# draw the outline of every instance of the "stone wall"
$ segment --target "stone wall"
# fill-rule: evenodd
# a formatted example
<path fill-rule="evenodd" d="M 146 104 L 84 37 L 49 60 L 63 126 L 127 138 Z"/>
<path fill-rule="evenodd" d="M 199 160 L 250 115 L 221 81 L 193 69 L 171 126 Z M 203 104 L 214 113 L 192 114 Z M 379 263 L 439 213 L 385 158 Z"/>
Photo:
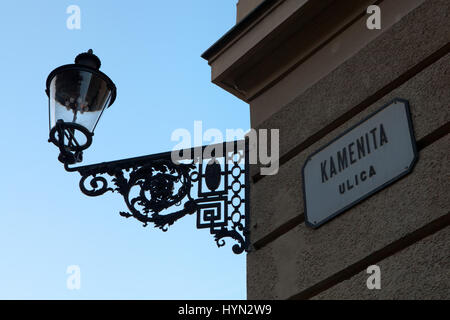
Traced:
<path fill-rule="evenodd" d="M 280 129 L 280 170 L 276 176 L 258 176 L 259 168 L 254 166 L 251 171 L 253 178 L 251 189 L 251 238 L 254 249 L 248 255 L 248 299 L 346 299 L 449 298 L 450 206 L 450 81 L 450 2 L 443 0 L 427 0 L 410 12 L 326 76 L 306 90 L 256 128 Z M 315 231 L 305 226 L 303 213 L 302 166 L 309 155 L 394 98 L 409 100 L 419 153 L 419 159 L 412 173 L 374 195 Z M 381 267 L 382 290 L 368 290 L 366 286 L 367 277 L 366 268 L 374 263 Z M 270 88 L 265 94 L 271 96 Z"/>

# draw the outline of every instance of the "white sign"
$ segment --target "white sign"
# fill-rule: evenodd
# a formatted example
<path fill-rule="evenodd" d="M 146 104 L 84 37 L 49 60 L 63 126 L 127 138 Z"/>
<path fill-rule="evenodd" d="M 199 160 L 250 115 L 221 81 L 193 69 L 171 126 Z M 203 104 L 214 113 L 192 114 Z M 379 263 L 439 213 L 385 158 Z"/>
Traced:
<path fill-rule="evenodd" d="M 408 101 L 397 99 L 348 130 L 324 147 L 316 152 L 308 158 L 303 168 L 303 186 L 305 209 L 305 221 L 308 226 L 316 228 L 341 213 L 410 172 L 417 159 L 417 154 Z"/>

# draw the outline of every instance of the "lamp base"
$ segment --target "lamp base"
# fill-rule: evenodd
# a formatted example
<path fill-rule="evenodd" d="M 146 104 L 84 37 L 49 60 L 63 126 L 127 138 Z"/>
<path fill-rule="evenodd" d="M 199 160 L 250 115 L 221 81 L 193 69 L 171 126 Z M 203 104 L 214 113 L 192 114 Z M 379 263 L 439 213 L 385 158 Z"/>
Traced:
<path fill-rule="evenodd" d="M 65 122 L 62 120 L 58 120 L 53 128 L 50 130 L 49 141 L 58 147 L 60 151 L 58 158 L 59 161 L 67 165 L 81 162 L 82 158 L 83 150 L 87 149 L 92 143 L 92 139 L 93 133 L 92 133 L 84 127 L 78 124 Z"/>

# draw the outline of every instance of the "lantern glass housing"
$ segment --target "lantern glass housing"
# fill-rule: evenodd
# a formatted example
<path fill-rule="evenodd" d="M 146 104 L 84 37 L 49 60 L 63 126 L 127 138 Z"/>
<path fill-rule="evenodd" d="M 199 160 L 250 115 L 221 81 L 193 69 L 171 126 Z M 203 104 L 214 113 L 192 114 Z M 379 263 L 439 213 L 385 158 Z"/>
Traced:
<path fill-rule="evenodd" d="M 49 90 L 50 129 L 56 125 L 57 120 L 62 120 L 67 123 L 75 123 L 83 126 L 91 132 L 93 132 L 105 108 L 109 106 L 112 96 L 112 90 L 108 86 L 106 81 L 97 75 L 88 71 L 73 69 L 69 69 L 54 76 L 50 83 Z"/>
<path fill-rule="evenodd" d="M 101 63 L 99 58 L 90 51 L 78 55 L 75 60 L 75 64 L 65 65 L 58 68 L 52 71 L 47 79 L 47 94 L 49 98 L 49 129 L 53 129 L 58 121 L 62 121 L 67 124 L 81 125 L 92 134 L 104 110 L 114 102 L 116 94 L 116 88 L 111 79 L 99 70 Z"/>

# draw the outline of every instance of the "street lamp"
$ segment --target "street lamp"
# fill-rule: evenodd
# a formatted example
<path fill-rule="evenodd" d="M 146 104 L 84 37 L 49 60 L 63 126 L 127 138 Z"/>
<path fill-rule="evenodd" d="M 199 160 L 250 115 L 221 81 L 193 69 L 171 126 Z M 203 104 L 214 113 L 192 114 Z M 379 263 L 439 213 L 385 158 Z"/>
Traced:
<path fill-rule="evenodd" d="M 150 223 L 164 231 L 176 221 L 187 215 L 196 214 L 196 224 L 199 229 L 209 229 L 219 247 L 226 245 L 224 238 L 231 238 L 236 242 L 232 248 L 234 253 L 238 254 L 249 250 L 249 169 L 248 140 L 242 140 L 145 156 L 76 167 L 70 166 L 82 161 L 82 152 L 91 145 L 95 128 L 104 110 L 113 104 L 116 97 L 116 87 L 110 78 L 99 70 L 101 65 L 100 59 L 90 50 L 77 56 L 74 63 L 58 67 L 49 74 L 46 84 L 46 93 L 49 99 L 49 141 L 57 146 L 60 152 L 58 159 L 62 162 L 67 171 L 81 173 L 80 188 L 83 193 L 89 196 L 100 196 L 107 192 L 117 192 L 123 196 L 128 211 L 121 211 L 120 215 L 127 218 L 132 217 L 142 222 L 145 227 Z M 177 206 L 181 209 L 168 213 L 166 211 Z M 175 153 L 178 158 L 176 162 L 172 160 Z M 206 154 L 206 150 L 213 151 Z"/>
<path fill-rule="evenodd" d="M 75 59 L 75 63 L 62 66 L 57 68 L 51 72 L 47 79 L 46 86 L 46 92 L 49 98 L 49 109 L 50 141 L 60 148 L 59 160 L 64 163 L 71 164 L 82 161 L 82 151 L 91 145 L 94 130 L 104 110 L 115 102 L 116 88 L 111 79 L 99 70 L 101 64 L 100 60 L 90 49 L 88 52 L 79 54 Z"/>

